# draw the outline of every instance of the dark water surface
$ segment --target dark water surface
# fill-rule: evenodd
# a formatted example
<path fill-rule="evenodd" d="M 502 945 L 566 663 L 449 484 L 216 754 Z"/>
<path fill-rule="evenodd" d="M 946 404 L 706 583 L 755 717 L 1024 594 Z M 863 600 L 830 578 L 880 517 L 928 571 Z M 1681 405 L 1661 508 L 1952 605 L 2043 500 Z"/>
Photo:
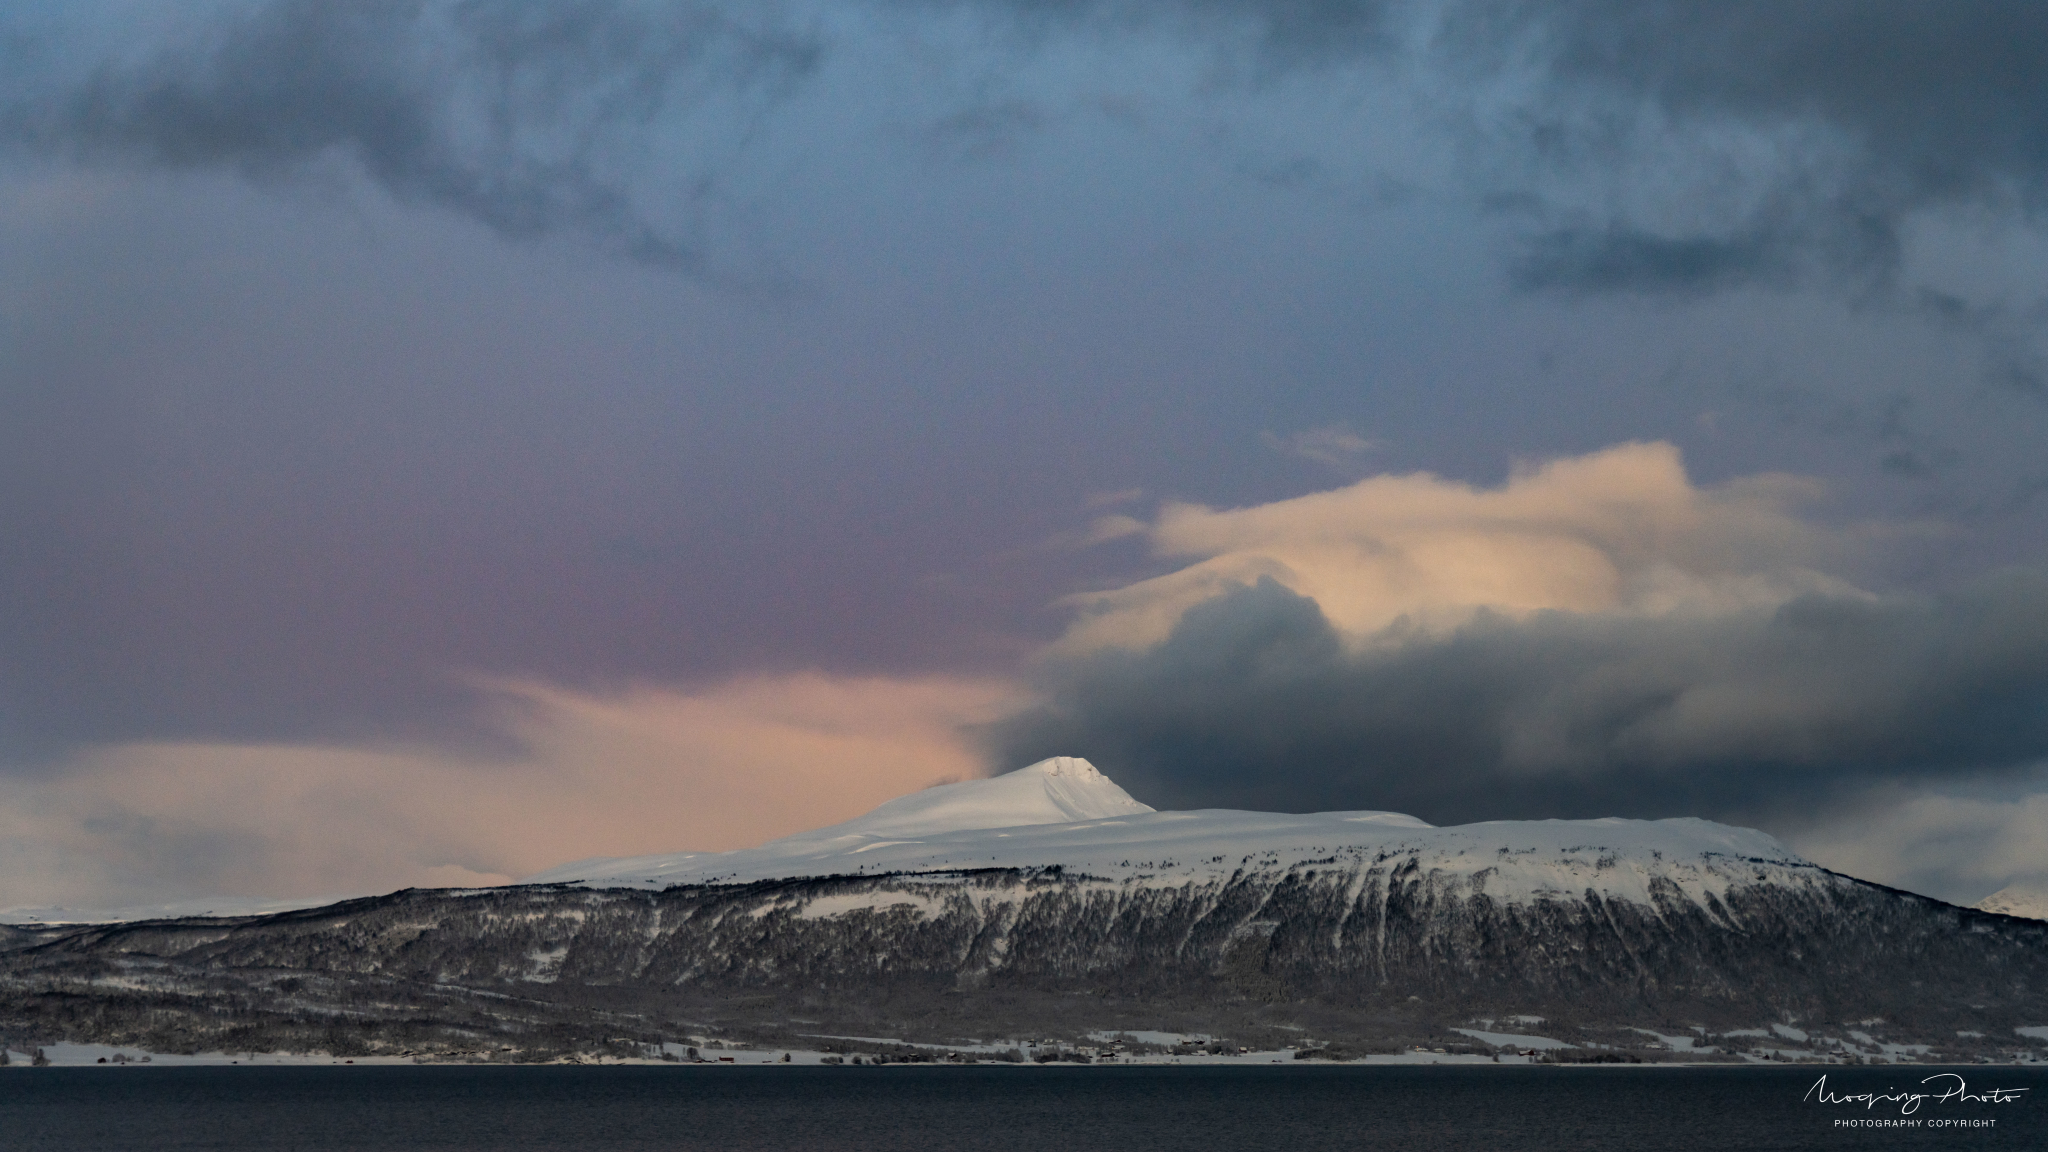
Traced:
<path fill-rule="evenodd" d="M 1827 1106 L 1803 1099 L 1823 1071 L 1835 1093 L 1939 1090 L 1953 1079 L 1920 1087 L 1932 1068 L 1171 1067 L 1029 1068 L 973 1066 L 870 1068 L 293 1067 L 24 1069 L 0 1072 L 0 1149 L 421 1150 L 523 1149 L 670 1150 L 867 1149 L 1137 1152 L 1168 1149 L 1557 1149 L 2048 1148 L 2048 1077 L 2031 1068 L 1957 1068 L 1973 1095 L 1989 1088 L 2029 1089 L 2013 1104 L 1926 1101 L 1904 1118 L 1899 1104 Z M 1836 1120 L 1903 1119 L 1920 1126 L 1878 1130 L 1838 1128 Z M 1994 1127 L 1954 1128 L 1954 1122 L 1989 1121 Z"/>

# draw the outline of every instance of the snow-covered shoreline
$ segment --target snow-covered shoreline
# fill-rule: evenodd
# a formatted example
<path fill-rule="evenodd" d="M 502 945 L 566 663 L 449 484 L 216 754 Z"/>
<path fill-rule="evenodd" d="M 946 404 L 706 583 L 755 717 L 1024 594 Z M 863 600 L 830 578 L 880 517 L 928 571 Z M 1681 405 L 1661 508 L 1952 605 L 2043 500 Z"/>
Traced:
<path fill-rule="evenodd" d="M 1846 1062 L 1805 1059 L 1777 1061 L 1747 1053 L 1734 1053 L 1739 1060 L 1661 1060 L 1638 1063 L 1557 1063 L 1505 1051 L 1493 1054 L 1412 1051 L 1365 1054 L 1341 1060 L 1297 1058 L 1297 1049 L 1256 1050 L 1238 1054 L 1131 1054 L 1084 1064 L 1062 1060 L 1013 1062 L 980 1058 L 972 1063 L 939 1059 L 912 1061 L 896 1058 L 878 1065 L 865 1055 L 857 1066 L 849 1053 L 797 1048 L 701 1048 L 701 1059 L 690 1060 L 682 1043 L 663 1045 L 675 1059 L 581 1055 L 537 1061 L 510 1059 L 467 1059 L 459 1055 L 400 1055 L 341 1057 L 318 1053 L 229 1053 L 165 1054 L 132 1046 L 56 1043 L 42 1047 L 48 1067 L 125 1069 L 212 1067 L 664 1067 L 668 1068 L 795 1067 L 998 1067 L 1022 1070 L 1177 1066 L 1194 1067 L 1292 1067 L 1303 1068 L 1417 1066 L 1592 1068 L 1725 1068 L 1737 1066 L 1812 1067 L 1854 1067 Z M 9 1049 L 0 1073 L 33 1068 L 33 1053 Z M 919 1051 L 933 1054 L 993 1047 L 988 1045 L 918 1046 Z M 1944 1061 L 1896 1060 L 1899 1065 L 1945 1066 Z M 2038 1067 L 2040 1062 L 2016 1061 L 1991 1066 Z"/>
<path fill-rule="evenodd" d="M 686 1045 L 666 1045 L 679 1059 L 574 1056 L 536 1063 L 502 1059 L 470 1061 L 457 1056 L 388 1056 L 346 1057 L 301 1053 L 233 1053 L 162 1054 L 131 1046 L 60 1043 L 43 1046 L 49 1067 L 136 1068 L 245 1066 L 250 1067 L 306 1066 L 413 1067 L 446 1066 L 515 1067 L 566 1066 L 719 1068 L 741 1066 L 827 1066 L 850 1059 L 848 1054 L 802 1049 L 735 1048 L 701 1049 L 702 1059 L 693 1061 L 683 1057 Z M 1281 1064 L 1293 1066 L 1328 1066 L 1332 1061 L 1296 1060 L 1294 1051 L 1285 1049 L 1232 1055 L 1141 1055 L 1094 1061 L 1085 1065 L 1064 1061 L 1040 1063 L 980 1059 L 973 1066 L 1036 1068 L 1115 1067 L 1147 1065 L 1238 1066 Z M 1363 1056 L 1344 1064 L 1495 1064 L 1491 1057 L 1466 1054 L 1404 1053 Z M 968 1066 L 942 1059 L 913 1062 L 898 1059 L 874 1068 Z M 10 1049 L 4 1071 L 31 1067 L 33 1054 Z M 1502 1058 L 1501 1063 L 1528 1063 L 1519 1056 Z M 964 1050 L 932 1046 L 921 1049 L 932 1052 Z"/>
<path fill-rule="evenodd" d="M 502 1060 L 467 1061 L 457 1057 L 382 1056 L 341 1058 L 320 1054 L 268 1053 L 245 1054 L 205 1053 L 186 1055 L 150 1053 L 139 1048 L 86 1044 L 53 1044 L 44 1047 L 51 1068 L 267 1067 L 353 1066 L 358 1067 L 525 1067 L 548 1066 L 713 1068 L 747 1066 L 834 1066 L 832 1059 L 847 1060 L 846 1054 L 798 1049 L 728 1049 L 708 1051 L 700 1061 L 648 1058 L 570 1057 L 541 1062 Z M 1524 1057 L 1449 1053 L 1370 1054 L 1342 1061 L 1296 1059 L 1292 1049 L 1229 1055 L 1141 1055 L 1087 1063 L 983 1060 L 970 1064 L 938 1060 L 911 1062 L 898 1060 L 866 1067 L 997 1067 L 1025 1069 L 1111 1068 L 1141 1066 L 1197 1066 L 1220 1067 L 1278 1066 L 1305 1067 L 1410 1065 L 1525 1066 L 1536 1062 Z M 30 1067 L 32 1054 L 9 1050 L 10 1063 L 0 1073 Z M 1699 1062 L 1681 1066 L 1724 1066 Z"/>

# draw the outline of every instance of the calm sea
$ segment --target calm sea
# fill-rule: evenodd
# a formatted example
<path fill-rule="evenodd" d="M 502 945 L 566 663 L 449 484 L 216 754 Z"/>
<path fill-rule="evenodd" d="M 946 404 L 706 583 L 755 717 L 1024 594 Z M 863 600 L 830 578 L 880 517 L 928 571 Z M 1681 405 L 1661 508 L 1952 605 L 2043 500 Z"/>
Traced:
<path fill-rule="evenodd" d="M 1804 1099 L 1821 1069 L 1269 1067 L 996 1068 L 979 1066 L 870 1068 L 452 1067 L 21 1069 L 0 1073 L 0 1149 L 424 1150 L 978 1150 L 1133 1152 L 1169 1149 L 1437 1149 L 1638 1150 L 1657 1149 L 2048 1148 L 2048 1078 L 2031 1069 L 1958 1068 L 1969 1090 L 2028 1089 L 2014 1104 L 1928 1101 L 1904 1117 L 1899 1104 L 1823 1105 Z M 1938 1069 L 1828 1069 L 1828 1088 L 1838 1093 L 1936 1090 L 1954 1082 L 1918 1083 Z M 1835 1121 L 1919 1120 L 1915 1127 L 1847 1130 Z"/>

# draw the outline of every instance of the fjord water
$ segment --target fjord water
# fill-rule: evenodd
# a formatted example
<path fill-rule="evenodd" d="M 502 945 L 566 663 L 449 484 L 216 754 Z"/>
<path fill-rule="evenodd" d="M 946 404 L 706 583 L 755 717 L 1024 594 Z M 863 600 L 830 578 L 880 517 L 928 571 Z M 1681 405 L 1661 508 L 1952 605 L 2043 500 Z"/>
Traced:
<path fill-rule="evenodd" d="M 2012 1104 L 1925 1103 L 1911 1116 L 1926 1123 L 1914 1129 L 1842 1129 L 1837 1119 L 1900 1119 L 1899 1106 L 1822 1105 L 1802 1098 L 1824 1071 L 1837 1094 L 1913 1090 L 1933 1068 L 1200 1067 L 554 1068 L 467 1067 L 27 1069 L 0 1074 L 0 1144 L 10 1149 L 331 1150 L 733 1150 L 920 1149 L 929 1152 L 1046 1152 L 1069 1147 L 1134 1152 L 1201 1147 L 1231 1149 L 1576 1150 L 1881 1148 L 1900 1147 L 2037 1148 L 2048 1145 L 2048 1105 L 2034 1069 L 1958 1067 L 1971 1088 L 2030 1089 Z M 1954 1127 L 1953 1121 L 1997 1120 L 1994 1127 Z"/>

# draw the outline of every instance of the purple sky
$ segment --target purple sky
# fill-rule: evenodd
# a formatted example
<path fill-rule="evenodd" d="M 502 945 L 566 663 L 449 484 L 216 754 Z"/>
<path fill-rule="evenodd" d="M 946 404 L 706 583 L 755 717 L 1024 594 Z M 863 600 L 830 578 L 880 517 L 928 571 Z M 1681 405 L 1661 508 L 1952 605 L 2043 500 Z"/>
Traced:
<path fill-rule="evenodd" d="M 993 771 L 1057 734 L 1157 802 L 1373 805 L 1401 788 L 1315 766 L 1407 747 L 1369 724 L 1283 754 L 1254 739 L 1202 776 L 1162 767 L 1188 733 L 1109 738 L 1100 725 L 1174 722 L 1079 714 L 1066 694 L 1104 673 L 1044 656 L 1076 618 L 1070 598 L 1187 566 L 1143 531 L 1083 546 L 1101 515 L 1151 525 L 1167 503 L 1246 508 L 1416 470 L 1488 488 L 1522 465 L 1650 440 L 1676 446 L 1694 486 L 1786 472 L 1821 482 L 1799 523 L 1864 540 L 1813 565 L 1957 645 L 1988 573 L 2043 564 L 2048 535 L 2041 206 L 2048 161 L 2048 22 L 2034 5 L 1573 3 L 1023 2 L 330 4 L 27 4 L 0 21 L 0 662 L 0 799 L 61 864 L 112 851 L 40 788 L 80 787 L 111 748 L 409 749 L 516 764 L 532 750 L 484 682 L 514 681 L 602 699 L 647 686 L 686 698 L 792 673 L 1004 683 L 1061 716 L 962 736 Z M 1430 792 L 1430 819 L 1695 811 L 1798 832 L 1785 804 L 1841 814 L 1812 838 L 1853 860 L 1880 784 L 1890 813 L 1977 804 L 2014 844 L 2048 843 L 2031 803 L 2048 745 L 2048 640 L 2015 584 L 2019 647 L 1992 670 L 1905 653 L 1898 674 L 1948 667 L 1974 687 L 1927 719 L 1910 763 L 1890 764 L 1823 724 L 1797 735 L 1812 782 L 1775 801 L 1776 744 L 1709 756 L 1682 787 L 1615 752 L 1619 784 L 1522 792 L 1513 812 Z M 1940 847 L 1867 868 L 1970 900 L 2028 871 Z M 178 851 L 121 858 L 162 875 L 144 894 L 236 883 L 202 827 Z M 1872 688 L 1856 716 L 1901 707 Z M 526 866 L 447 860 L 482 875 Z M 337 890 L 388 879 L 342 870 Z"/>

